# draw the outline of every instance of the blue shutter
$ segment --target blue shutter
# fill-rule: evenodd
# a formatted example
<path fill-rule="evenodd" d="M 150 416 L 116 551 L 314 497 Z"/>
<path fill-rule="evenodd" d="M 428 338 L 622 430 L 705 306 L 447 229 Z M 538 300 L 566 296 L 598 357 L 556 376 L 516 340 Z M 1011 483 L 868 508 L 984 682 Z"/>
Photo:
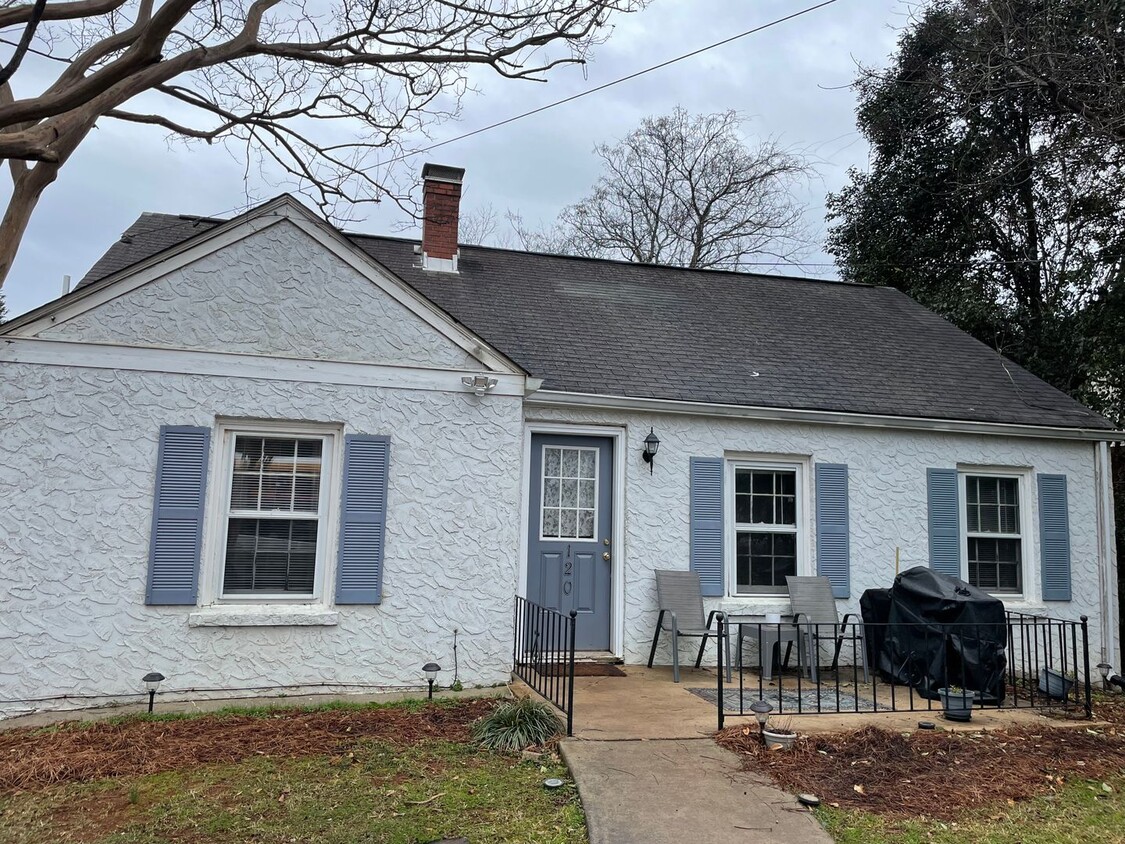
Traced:
<path fill-rule="evenodd" d="M 210 431 L 207 427 L 165 426 L 160 429 L 146 597 L 147 605 L 195 605 L 197 601 L 199 563 L 201 554 L 205 493 L 210 444 Z"/>
<path fill-rule="evenodd" d="M 723 488 L 723 458 L 692 457 L 690 461 L 690 488 L 689 497 L 690 519 L 690 569 L 699 574 L 703 596 L 720 596 L 724 595 Z"/>
<path fill-rule="evenodd" d="M 1071 562 L 1068 511 L 1067 480 L 1065 475 L 1037 474 L 1039 504 L 1040 538 L 1040 550 L 1042 569 L 1042 600 L 1071 601 Z"/>
<path fill-rule="evenodd" d="M 961 579 L 961 556 L 960 511 L 958 487 L 959 479 L 957 469 L 931 469 L 927 470 L 929 550 L 930 566 L 933 570 Z"/>
<path fill-rule="evenodd" d="M 817 464 L 815 468 L 815 485 L 817 552 L 817 575 L 828 578 L 831 584 L 833 596 L 837 598 L 847 598 L 850 592 L 848 481 L 848 466 L 840 464 Z"/>
<path fill-rule="evenodd" d="M 381 600 L 386 514 L 386 503 L 389 460 L 389 439 L 383 436 L 347 435 L 345 441 L 341 523 L 335 600 L 336 604 L 378 604 Z"/>

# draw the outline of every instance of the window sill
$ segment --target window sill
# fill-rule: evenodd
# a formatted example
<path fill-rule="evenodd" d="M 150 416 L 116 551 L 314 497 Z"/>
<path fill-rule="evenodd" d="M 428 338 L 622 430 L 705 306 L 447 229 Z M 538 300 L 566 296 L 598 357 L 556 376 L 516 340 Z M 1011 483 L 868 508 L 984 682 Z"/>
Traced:
<path fill-rule="evenodd" d="M 336 626 L 339 622 L 339 612 L 322 607 L 248 606 L 232 606 L 226 606 L 205 608 L 189 614 L 188 621 L 189 627 L 259 627 Z"/>

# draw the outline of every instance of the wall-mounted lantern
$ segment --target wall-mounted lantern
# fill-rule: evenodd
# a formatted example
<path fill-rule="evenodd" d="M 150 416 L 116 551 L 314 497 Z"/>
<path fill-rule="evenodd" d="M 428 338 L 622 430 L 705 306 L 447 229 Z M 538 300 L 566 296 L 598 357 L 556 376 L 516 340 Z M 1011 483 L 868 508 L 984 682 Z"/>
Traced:
<path fill-rule="evenodd" d="M 644 441 L 644 449 L 642 455 L 644 461 L 649 464 L 651 474 L 653 470 L 653 462 L 659 448 L 660 442 L 659 438 L 656 436 L 652 427 L 650 427 L 650 432 L 646 437 Z"/>

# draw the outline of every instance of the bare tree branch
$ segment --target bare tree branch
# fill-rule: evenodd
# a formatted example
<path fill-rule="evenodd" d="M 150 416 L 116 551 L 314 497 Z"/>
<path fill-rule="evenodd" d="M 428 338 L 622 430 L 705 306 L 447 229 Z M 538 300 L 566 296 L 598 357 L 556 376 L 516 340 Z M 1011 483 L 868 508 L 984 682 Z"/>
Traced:
<path fill-rule="evenodd" d="M 798 255 L 809 243 L 802 226 L 803 208 L 794 199 L 793 188 L 816 172 L 807 159 L 768 140 L 750 148 L 739 135 L 740 118 L 734 111 L 694 116 L 678 108 L 671 115 L 646 119 L 637 130 L 615 144 L 596 147 L 605 169 L 587 198 L 562 210 L 554 232 L 531 232 L 519 222 L 513 225 L 526 244 L 587 255 L 698 268 L 743 269 L 754 256 L 767 255 L 788 259 Z"/>
<path fill-rule="evenodd" d="M 538 79 L 559 65 L 583 61 L 613 13 L 639 8 L 646 0 L 394 0 L 326 0 L 312 5 L 300 0 L 85 0 L 63 3 L 38 1 L 0 8 L 0 28 L 24 25 L 24 35 L 9 66 L 10 84 L 0 83 L 0 158 L 9 160 L 13 189 L 0 229 L 0 285 L 7 273 L 37 200 L 101 117 L 157 128 L 190 142 L 221 143 L 252 161 L 280 185 L 310 197 L 325 215 L 339 219 L 356 203 L 390 199 L 413 213 L 413 200 L 379 162 L 403 156 L 403 137 L 458 114 L 470 66 L 483 66 L 508 79 Z M 34 60 L 37 81 L 61 62 L 62 71 L 36 90 L 14 87 Z"/>

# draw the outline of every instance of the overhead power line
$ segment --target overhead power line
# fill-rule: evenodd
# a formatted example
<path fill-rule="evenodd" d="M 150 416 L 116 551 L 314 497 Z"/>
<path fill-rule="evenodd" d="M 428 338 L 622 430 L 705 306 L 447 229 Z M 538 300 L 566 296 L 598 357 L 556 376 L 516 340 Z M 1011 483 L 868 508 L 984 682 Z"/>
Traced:
<path fill-rule="evenodd" d="M 595 87 L 502 120 L 454 137 L 399 156 L 391 159 L 383 164 L 389 165 L 492 130 L 571 102 L 664 68 L 749 36 L 766 30 L 836 3 L 839 0 L 824 0 L 824 1 L 700 48 L 605 83 Z"/>

